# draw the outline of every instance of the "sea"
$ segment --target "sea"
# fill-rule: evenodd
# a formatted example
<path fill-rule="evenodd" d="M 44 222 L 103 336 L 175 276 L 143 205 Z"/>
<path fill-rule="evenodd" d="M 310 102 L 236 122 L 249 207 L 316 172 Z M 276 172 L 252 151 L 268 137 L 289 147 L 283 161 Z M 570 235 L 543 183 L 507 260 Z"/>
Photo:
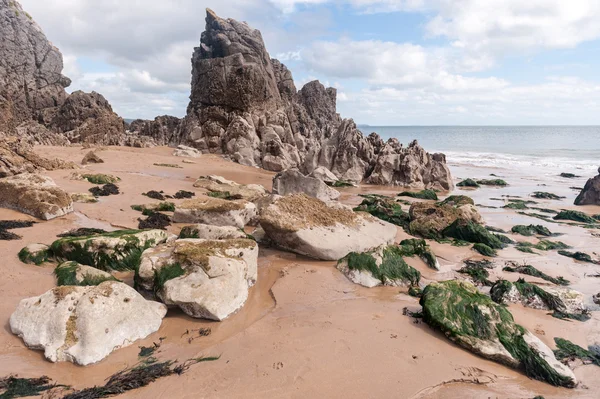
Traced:
<path fill-rule="evenodd" d="M 591 176 L 596 174 L 600 163 L 600 126 L 366 126 L 359 127 L 365 135 L 376 131 L 385 141 L 393 136 L 406 146 L 415 139 L 429 152 L 441 152 L 446 154 L 447 162 L 452 165 L 528 170 L 538 170 L 548 173 L 567 172 Z"/>

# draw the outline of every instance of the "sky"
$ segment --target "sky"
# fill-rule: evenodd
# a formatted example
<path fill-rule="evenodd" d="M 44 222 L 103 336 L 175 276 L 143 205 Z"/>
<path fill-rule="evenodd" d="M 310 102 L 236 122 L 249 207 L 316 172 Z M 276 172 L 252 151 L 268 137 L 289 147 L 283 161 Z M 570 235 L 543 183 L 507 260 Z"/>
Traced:
<path fill-rule="evenodd" d="M 74 81 L 68 90 L 98 91 L 108 99 L 117 113 L 126 118 L 152 119 L 159 115 L 184 116 L 189 99 L 191 75 L 191 56 L 204 28 L 205 7 L 209 7 L 222 17 L 245 21 L 261 31 L 271 57 L 277 58 L 291 69 L 297 88 L 314 79 L 338 89 L 338 110 L 343 117 L 351 117 L 361 125 L 599 125 L 600 118 L 600 0 L 169 0 L 19 0 L 63 54 L 65 65 L 64 74 Z"/>

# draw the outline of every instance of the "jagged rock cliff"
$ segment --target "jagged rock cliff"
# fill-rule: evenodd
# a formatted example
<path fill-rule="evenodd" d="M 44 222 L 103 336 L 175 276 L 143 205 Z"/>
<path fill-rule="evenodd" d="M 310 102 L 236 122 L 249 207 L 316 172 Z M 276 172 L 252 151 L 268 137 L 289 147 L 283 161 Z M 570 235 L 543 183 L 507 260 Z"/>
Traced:
<path fill-rule="evenodd" d="M 195 49 L 192 59 L 192 89 L 186 117 L 181 121 L 177 135 L 182 140 L 206 152 L 225 154 L 240 163 L 279 172 L 295 166 L 307 175 L 319 167 L 326 167 L 342 180 L 421 187 L 448 189 L 452 188 L 452 180 L 443 154 L 428 154 L 415 141 L 405 149 L 393 139 L 385 143 L 376 133 L 365 137 L 350 118 L 342 120 L 336 110 L 336 88 L 326 88 L 318 81 L 309 82 L 300 90 L 296 90 L 291 73 L 282 63 L 269 57 L 260 32 L 239 21 L 221 18 L 207 9 L 206 30 L 202 33 L 200 46 Z"/>

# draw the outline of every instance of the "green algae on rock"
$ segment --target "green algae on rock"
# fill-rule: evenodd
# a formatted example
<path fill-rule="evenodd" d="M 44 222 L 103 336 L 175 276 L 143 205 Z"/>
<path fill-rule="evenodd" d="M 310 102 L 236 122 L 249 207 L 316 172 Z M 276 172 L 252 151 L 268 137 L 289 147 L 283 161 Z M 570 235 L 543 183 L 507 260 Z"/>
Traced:
<path fill-rule="evenodd" d="M 30 244 L 23 248 L 22 248 L 18 254 L 19 259 L 24 263 L 29 264 L 34 264 L 38 266 L 43 263 L 48 261 L 50 257 L 49 252 L 49 247 L 44 244 Z"/>
<path fill-rule="evenodd" d="M 511 232 L 525 236 L 531 236 L 538 235 L 550 237 L 555 235 L 549 231 L 550 230 L 544 226 L 540 225 L 535 225 L 531 224 L 527 226 L 523 225 L 517 225 L 512 227 Z"/>
<path fill-rule="evenodd" d="M 400 242 L 400 247 L 402 250 L 402 256 L 412 257 L 413 256 L 418 256 L 431 268 L 436 270 L 440 270 L 439 264 L 435 255 L 425 240 L 421 239 L 406 239 Z"/>
<path fill-rule="evenodd" d="M 532 197 L 539 199 L 562 200 L 561 199 L 567 198 L 566 197 L 560 196 L 557 195 L 552 193 L 539 191 L 537 191 L 532 194 Z"/>
<path fill-rule="evenodd" d="M 361 195 L 364 199 L 360 205 L 353 210 L 358 211 L 366 212 L 380 219 L 407 229 L 410 222 L 410 218 L 408 213 L 402 210 L 401 205 L 393 200 L 392 198 L 384 196 L 372 195 Z"/>
<path fill-rule="evenodd" d="M 444 237 L 449 237 L 468 242 L 484 244 L 492 249 L 501 249 L 505 247 L 505 244 L 499 239 L 497 235 L 491 233 L 484 227 L 471 221 L 467 221 L 458 219 L 444 230 L 442 233 Z"/>
<path fill-rule="evenodd" d="M 493 257 L 497 256 L 497 251 L 494 249 L 485 244 L 481 243 L 478 243 L 474 244 L 473 249 L 482 255 L 490 257 Z"/>
<path fill-rule="evenodd" d="M 557 348 L 554 352 L 557 359 L 561 361 L 567 361 L 576 359 L 580 359 L 584 364 L 595 364 L 596 366 L 600 366 L 600 356 L 575 344 L 568 340 L 559 337 L 555 337 L 554 340 L 556 344 Z"/>
<path fill-rule="evenodd" d="M 466 187 L 477 188 L 481 186 L 477 183 L 477 181 L 471 178 L 467 178 L 456 184 L 457 187 Z"/>
<path fill-rule="evenodd" d="M 583 223 L 593 224 L 597 223 L 597 220 L 590 216 L 580 211 L 567 210 L 563 210 L 554 217 L 554 220 L 570 220 Z"/>
<path fill-rule="evenodd" d="M 507 262 L 507 266 L 503 267 L 503 271 L 510 272 L 518 273 L 540 278 L 553 283 L 557 285 L 567 286 L 570 282 L 561 276 L 555 278 L 548 275 L 542 272 L 536 268 L 530 265 L 524 264 L 520 265 L 515 262 Z"/>
<path fill-rule="evenodd" d="M 492 262 L 487 260 L 481 261 L 466 260 L 464 263 L 464 267 L 456 271 L 459 273 L 468 275 L 473 281 L 477 285 L 483 285 L 492 287 L 493 283 L 489 279 L 489 273 L 487 269 L 491 269 L 494 267 Z"/>
<path fill-rule="evenodd" d="M 579 261 L 584 262 L 596 264 L 600 263 L 599 262 L 592 259 L 590 255 L 582 252 L 576 251 L 578 252 L 573 252 L 562 250 L 561 250 L 557 252 L 561 255 L 572 258 Z"/>
<path fill-rule="evenodd" d="M 573 387 L 578 383 L 571 370 L 556 360 L 552 351 L 535 336 L 515 322 L 508 309 L 495 303 L 487 296 L 479 292 L 475 286 L 467 282 L 454 280 L 430 283 L 424 290 L 420 302 L 423 308 L 423 319 L 427 324 L 443 333 L 451 340 L 460 346 L 483 357 L 516 369 L 521 369 L 530 377 L 556 386 Z"/>
<path fill-rule="evenodd" d="M 437 194 L 434 190 L 428 189 L 424 190 L 422 190 L 418 192 L 413 192 L 405 191 L 397 195 L 400 196 L 404 196 L 418 199 L 431 200 L 438 200 Z"/>
<path fill-rule="evenodd" d="M 57 281 L 57 286 L 96 286 L 106 281 L 120 281 L 108 273 L 90 266 L 81 265 L 76 262 L 68 261 L 57 266 L 54 271 Z"/>

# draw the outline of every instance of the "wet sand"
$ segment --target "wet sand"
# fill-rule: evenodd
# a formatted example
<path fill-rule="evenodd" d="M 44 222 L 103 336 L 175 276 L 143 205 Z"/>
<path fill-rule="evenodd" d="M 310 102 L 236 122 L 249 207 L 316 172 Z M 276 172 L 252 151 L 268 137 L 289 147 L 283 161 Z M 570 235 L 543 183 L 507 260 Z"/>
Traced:
<path fill-rule="evenodd" d="M 320 262 L 273 249 L 260 249 L 258 281 L 243 309 L 221 323 L 193 319 L 176 310 L 170 310 L 158 332 L 128 347 L 117 350 L 100 363 L 85 367 L 46 361 L 41 352 L 27 349 L 19 338 L 10 333 L 8 319 L 22 298 L 38 295 L 55 286 L 52 265 L 34 266 L 21 264 L 16 255 L 24 245 L 34 242 L 51 243 L 57 234 L 76 227 L 136 227 L 140 213 L 130 209 L 130 205 L 157 202 L 140 194 L 152 190 L 163 190 L 170 195 L 181 189 L 200 193 L 204 190 L 193 188 L 192 183 L 201 175 L 216 174 L 241 183 L 260 183 L 270 190 L 273 173 L 232 163 L 213 155 L 205 155 L 189 164 L 172 155 L 169 148 L 142 149 L 110 147 L 98 153 L 106 162 L 87 166 L 85 170 L 115 174 L 123 180 L 118 184 L 123 194 L 101 198 L 97 204 L 75 204 L 76 213 L 48 222 L 40 222 L 30 228 L 14 230 L 24 238 L 19 241 L 0 241 L 0 250 L 3 255 L 2 269 L 0 315 L 4 327 L 0 336 L 0 376 L 16 373 L 24 377 L 47 375 L 57 382 L 79 388 L 100 384 L 113 373 L 136 363 L 139 348 L 165 338 L 157 356 L 161 359 L 187 359 L 200 356 L 222 356 L 218 361 L 196 364 L 185 375 L 168 377 L 122 396 L 140 398 L 257 398 L 336 397 L 359 398 L 532 398 L 538 394 L 548 398 L 597 398 L 600 385 L 600 368 L 590 365 L 574 368 L 581 385 L 572 391 L 531 380 L 519 372 L 480 358 L 452 344 L 442 335 L 403 313 L 404 308 L 419 310 L 418 300 L 405 294 L 405 289 L 386 287 L 369 289 L 353 284 L 334 268 L 336 262 Z M 572 202 L 576 194 L 569 186 L 582 185 L 580 181 L 536 177 L 507 171 L 452 165 L 454 177 L 484 177 L 492 173 L 504 176 L 511 185 L 506 188 L 483 188 L 472 191 L 455 190 L 475 198 L 477 205 L 502 206 L 502 202 L 489 199 L 503 195 L 525 196 L 537 190 L 568 196 L 564 201 L 540 201 L 539 207 L 574 209 Z M 582 264 L 551 251 L 538 255 L 525 254 L 510 248 L 501 251 L 490 279 L 502 277 L 515 281 L 520 275 L 501 271 L 505 260 L 522 260 L 553 276 L 561 275 L 571 281 L 571 287 L 584 293 L 592 308 L 591 296 L 600 290 L 600 278 L 586 278 L 585 274 L 600 273 L 600 266 Z M 600 318 L 597 311 L 589 322 L 565 321 L 552 318 L 542 311 L 511 305 L 514 318 L 553 348 L 553 337 L 563 337 L 585 347 L 594 331 L 600 331 Z M 593 231 L 519 215 L 514 210 L 479 208 L 487 224 L 509 230 L 514 224 L 540 224 L 565 235 L 555 238 L 591 254 L 597 250 L 600 238 L 590 235 Z M 455 279 L 464 258 L 482 258 L 467 247 L 458 247 L 432 242 L 432 248 L 440 260 L 442 271 L 436 272 L 417 259 L 408 259 L 409 263 L 420 270 L 425 281 Z M 71 170 L 46 172 L 64 189 L 70 192 L 86 192 L 92 186 L 84 181 L 70 180 Z M 363 186 L 343 189 L 342 202 L 353 205 L 360 202 L 358 192 L 397 194 L 398 188 Z M 78 162 L 88 150 L 75 147 L 38 147 L 38 153 Z M 0 208 L 0 219 L 33 219 L 16 212 Z M 210 327 L 213 333 L 207 337 L 195 337 L 194 330 Z M 154 162 L 179 164 L 181 169 L 153 166 Z M 600 213 L 599 207 L 579 207 L 590 214 Z M 181 226 L 173 225 L 168 229 L 177 234 Z M 398 239 L 409 237 L 399 229 Z"/>

